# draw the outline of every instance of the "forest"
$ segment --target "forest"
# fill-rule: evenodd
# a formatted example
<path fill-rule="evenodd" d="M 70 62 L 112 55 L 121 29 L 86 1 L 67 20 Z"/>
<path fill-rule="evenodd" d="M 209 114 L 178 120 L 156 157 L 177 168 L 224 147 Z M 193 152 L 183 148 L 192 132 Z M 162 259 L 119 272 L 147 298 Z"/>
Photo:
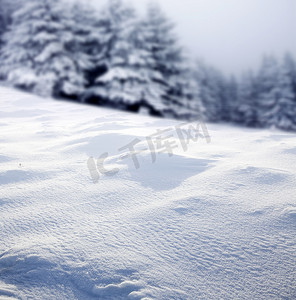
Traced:
<path fill-rule="evenodd" d="M 183 120 L 192 120 L 200 118 L 210 122 L 229 122 L 255 128 L 275 128 L 292 131 L 296 131 L 296 63 L 293 55 L 288 53 L 280 59 L 271 55 L 264 56 L 259 70 L 248 70 L 239 77 L 232 76 L 228 78 L 222 72 L 200 60 L 188 57 L 176 34 L 175 25 L 161 10 L 157 4 L 149 4 L 143 16 L 133 7 L 122 0 L 110 0 L 101 10 L 81 2 L 71 4 L 58 0 L 0 0 L 0 84 L 14 87 L 46 97 L 64 99 L 158 116 Z"/>

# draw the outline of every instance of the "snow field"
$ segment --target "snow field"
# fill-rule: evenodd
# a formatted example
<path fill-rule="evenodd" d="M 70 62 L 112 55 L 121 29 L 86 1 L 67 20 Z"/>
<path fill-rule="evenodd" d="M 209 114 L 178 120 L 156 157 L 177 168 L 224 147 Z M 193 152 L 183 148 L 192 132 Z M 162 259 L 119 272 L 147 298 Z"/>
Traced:
<path fill-rule="evenodd" d="M 135 169 L 131 158 L 121 160 L 119 149 L 137 138 L 141 140 L 140 147 L 145 147 L 145 138 L 159 129 L 165 129 L 178 125 L 177 121 L 157 119 L 99 108 L 44 99 L 1 87 L 0 94 L 0 186 L 0 299 L 223 299 L 292 299 L 296 298 L 295 279 L 296 222 L 295 183 L 296 138 L 294 134 L 278 131 L 245 129 L 223 125 L 206 124 L 212 140 L 209 144 L 203 139 L 190 143 L 188 152 L 184 152 L 181 147 L 176 148 L 172 157 L 165 153 L 158 154 L 153 165 L 149 151 L 139 154 L 140 169 Z M 105 168 L 119 168 L 119 173 L 109 177 L 101 174 L 95 185 L 87 167 L 89 157 L 97 158 L 106 151 L 110 153 Z"/>

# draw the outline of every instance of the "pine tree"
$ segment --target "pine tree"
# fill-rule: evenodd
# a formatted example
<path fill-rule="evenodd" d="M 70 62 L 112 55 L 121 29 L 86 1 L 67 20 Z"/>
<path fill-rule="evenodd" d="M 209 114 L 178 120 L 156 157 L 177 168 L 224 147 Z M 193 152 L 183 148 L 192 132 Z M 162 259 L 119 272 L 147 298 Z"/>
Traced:
<path fill-rule="evenodd" d="M 82 25 L 81 31 L 83 32 L 82 38 L 80 42 L 80 46 L 82 51 L 88 60 L 88 64 L 85 69 L 86 85 L 87 89 L 83 94 L 80 100 L 84 101 L 90 101 L 92 96 L 94 97 L 94 104 L 96 95 L 95 91 L 96 81 L 99 77 L 106 73 L 108 69 L 108 53 L 112 36 L 112 24 L 107 9 L 100 11 L 95 10 L 90 6 L 83 6 L 76 4 L 73 10 L 73 18 L 75 22 Z"/>
<path fill-rule="evenodd" d="M 76 37 L 73 31 L 73 24 L 70 17 L 66 15 L 61 4 L 58 0 L 33 0 L 23 4 L 20 9 L 13 13 L 11 29 L 5 34 L 4 39 L 5 44 L 1 52 L 0 62 L 2 66 L 1 70 L 2 76 L 5 76 L 7 81 L 13 85 L 43 95 L 60 95 L 75 96 L 81 92 L 84 84 L 83 73 L 79 62 L 76 58 L 77 42 Z"/>
<path fill-rule="evenodd" d="M 226 97 L 228 96 L 225 90 L 226 87 L 224 79 L 218 71 L 213 68 L 208 66 L 201 61 L 197 61 L 196 71 L 194 76 L 199 85 L 200 89 L 199 93 L 201 101 L 204 107 L 204 113 L 206 120 L 213 122 L 218 122 L 222 120 L 222 113 L 227 114 L 228 112 L 227 101 Z"/>
<path fill-rule="evenodd" d="M 2 43 L 2 35 L 6 32 L 8 28 L 11 24 L 12 20 L 12 15 L 15 10 L 23 4 L 23 0 L 0 0 L 0 47 Z"/>
<path fill-rule="evenodd" d="M 3 0 L 0 0 L 0 48 L 2 45 L 2 37 L 4 33 L 6 30 L 8 22 L 8 17 L 7 10 L 5 4 Z"/>
<path fill-rule="evenodd" d="M 223 110 L 222 113 L 222 120 L 227 121 L 239 123 L 241 122 L 240 116 L 238 112 L 239 101 L 238 98 L 238 91 L 239 89 L 237 81 L 235 77 L 236 76 L 231 76 L 230 80 L 226 82 L 225 86 L 226 92 L 226 103 L 225 105 L 227 109 L 227 113 L 223 119 Z"/>
<path fill-rule="evenodd" d="M 286 130 L 296 130 L 296 95 L 295 90 L 296 84 L 296 72 L 295 63 L 291 55 L 286 55 L 280 68 L 279 79 L 279 83 L 280 93 L 279 98 L 274 109 L 273 120 L 271 124 L 275 123 L 278 128 Z"/>
<path fill-rule="evenodd" d="M 133 42 L 134 25 L 136 20 L 136 14 L 132 7 L 128 6 L 122 0 L 110 0 L 107 6 L 102 13 L 102 15 L 95 24 L 98 32 L 97 38 L 92 40 L 97 46 L 98 52 L 93 54 L 93 61 L 95 65 L 93 76 L 93 84 L 87 92 L 85 97 L 90 97 L 97 98 L 100 103 L 117 107 L 130 108 L 141 100 L 141 91 L 140 87 L 141 83 L 144 79 L 139 68 L 139 57 L 136 52 Z"/>
<path fill-rule="evenodd" d="M 284 57 L 283 65 L 283 69 L 287 77 L 288 76 L 290 79 L 291 87 L 293 95 L 294 95 L 293 100 L 294 98 L 294 103 L 296 103 L 296 62 L 293 56 L 289 53 L 287 53 Z"/>
<path fill-rule="evenodd" d="M 197 94 L 197 88 L 193 86 L 192 78 L 188 78 L 188 74 L 191 73 L 186 63 L 182 48 L 178 44 L 177 39 L 174 33 L 174 25 L 166 18 L 157 5 L 152 4 L 148 7 L 147 16 L 143 22 L 145 31 L 145 46 L 152 59 L 150 67 L 154 72 L 152 78 L 152 82 L 158 85 L 158 89 L 160 101 L 165 107 L 161 114 L 183 118 L 192 115 L 199 115 L 202 109 Z"/>
<path fill-rule="evenodd" d="M 258 78 L 260 83 L 259 100 L 259 123 L 264 127 L 276 127 L 281 129 L 292 130 L 296 130 L 295 119 L 296 110 L 295 101 L 295 96 L 293 92 L 293 79 L 290 75 L 289 68 L 290 70 L 290 62 L 286 59 L 284 64 L 281 67 L 273 57 L 265 57 Z"/>
<path fill-rule="evenodd" d="M 138 20 L 134 29 L 133 38 L 133 44 L 138 55 L 138 64 L 137 68 L 141 71 L 144 80 L 141 85 L 142 95 L 140 103 L 140 107 L 148 109 L 149 113 L 153 115 L 157 115 L 161 116 L 167 107 L 163 100 L 163 97 L 165 93 L 164 79 L 162 74 L 156 67 L 156 63 L 153 51 L 153 48 L 150 42 L 152 34 L 149 25 L 146 20 Z"/>
<path fill-rule="evenodd" d="M 279 93 L 278 80 L 279 76 L 278 72 L 279 68 L 277 60 L 272 56 L 264 56 L 261 67 L 258 74 L 257 78 L 258 86 L 258 123 L 260 127 L 268 127 L 268 123 L 270 123 L 270 119 L 272 116 L 268 114 L 271 112 L 274 107 L 278 97 Z"/>
<path fill-rule="evenodd" d="M 180 89 L 181 91 L 181 95 L 180 99 L 183 99 L 177 107 L 177 112 L 176 117 L 183 119 L 204 119 L 205 108 L 202 103 L 200 95 L 200 87 L 194 77 L 194 71 L 190 67 L 186 67 L 188 68 L 183 70 L 183 75 L 179 79 L 181 83 Z"/>
<path fill-rule="evenodd" d="M 249 72 L 244 74 L 243 75 L 239 86 L 238 97 L 239 102 L 237 108 L 237 118 L 239 119 L 238 123 L 240 123 L 250 127 L 258 127 L 258 91 L 256 79 L 252 73 L 253 72 Z"/>

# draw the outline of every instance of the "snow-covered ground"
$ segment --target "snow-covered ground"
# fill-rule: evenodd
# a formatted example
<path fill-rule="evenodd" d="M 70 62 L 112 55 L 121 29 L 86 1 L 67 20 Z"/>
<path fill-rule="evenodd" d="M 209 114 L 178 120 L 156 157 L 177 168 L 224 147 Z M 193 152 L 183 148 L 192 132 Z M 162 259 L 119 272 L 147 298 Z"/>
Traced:
<path fill-rule="evenodd" d="M 212 142 L 202 137 L 188 144 L 176 134 L 181 122 L 157 119 L 94 107 L 40 98 L 5 88 L 0 88 L 0 299 L 270 299 L 296 299 L 296 134 L 277 131 L 246 129 L 223 125 L 207 125 Z M 170 142 L 174 153 L 171 157 L 161 149 L 156 153 L 147 150 L 147 146 L 156 145 L 154 136 L 160 129 L 173 136 L 162 143 Z M 109 156 L 104 163 L 105 169 L 114 170 L 113 174 L 99 174 L 102 164 L 95 166 L 96 159 L 107 151 Z M 137 139 L 135 148 L 144 152 L 128 156 L 126 150 L 118 151 Z M 138 158 L 139 168 L 135 168 L 133 159 Z"/>

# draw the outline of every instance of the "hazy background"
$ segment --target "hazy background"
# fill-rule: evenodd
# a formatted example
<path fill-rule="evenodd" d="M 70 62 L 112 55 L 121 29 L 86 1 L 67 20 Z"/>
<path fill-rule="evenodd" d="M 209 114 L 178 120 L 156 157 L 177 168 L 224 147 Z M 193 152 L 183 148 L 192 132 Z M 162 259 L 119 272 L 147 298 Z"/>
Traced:
<path fill-rule="evenodd" d="M 168 16 L 177 23 L 176 29 L 182 43 L 188 50 L 192 57 L 197 57 L 202 58 L 207 62 L 219 68 L 228 74 L 232 73 L 237 74 L 249 68 L 256 68 L 259 64 L 264 53 L 269 54 L 274 54 L 279 56 L 288 51 L 296 55 L 296 0 L 181 0 L 156 0 L 160 5 Z M 145 6 L 151 0 L 131 0 L 140 11 L 144 11 Z M 100 6 L 106 1 L 98 0 L 88 0 Z"/>

